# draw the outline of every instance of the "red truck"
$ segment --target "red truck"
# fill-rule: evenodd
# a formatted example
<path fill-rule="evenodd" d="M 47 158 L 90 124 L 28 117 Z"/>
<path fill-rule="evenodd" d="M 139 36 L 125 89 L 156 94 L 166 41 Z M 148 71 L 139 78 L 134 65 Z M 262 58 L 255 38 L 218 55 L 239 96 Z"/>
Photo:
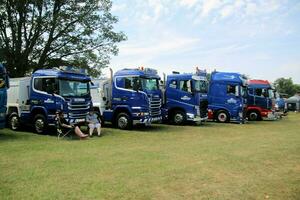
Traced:
<path fill-rule="evenodd" d="M 274 120 L 278 118 L 275 112 L 275 101 L 276 101 L 274 93 L 275 91 L 274 87 L 271 85 L 269 81 L 265 80 L 250 80 L 248 84 L 247 109 L 247 116 L 250 121 L 266 119 L 270 120 Z"/>

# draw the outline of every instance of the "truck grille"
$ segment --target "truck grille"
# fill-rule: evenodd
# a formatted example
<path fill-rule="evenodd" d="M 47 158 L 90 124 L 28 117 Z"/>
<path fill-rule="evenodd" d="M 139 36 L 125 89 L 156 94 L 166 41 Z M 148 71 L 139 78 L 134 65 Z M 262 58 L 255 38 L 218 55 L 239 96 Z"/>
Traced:
<path fill-rule="evenodd" d="M 149 98 L 149 106 L 150 116 L 154 116 L 161 115 L 161 99 L 159 98 Z"/>
<path fill-rule="evenodd" d="M 200 117 L 202 118 L 207 117 L 208 109 L 207 111 L 208 107 L 208 100 L 201 100 L 200 103 Z"/>
<path fill-rule="evenodd" d="M 86 118 L 87 113 L 88 114 L 90 107 L 90 105 L 85 103 L 86 102 L 82 103 L 72 103 L 68 102 L 69 118 L 74 119 L 79 119 Z"/>

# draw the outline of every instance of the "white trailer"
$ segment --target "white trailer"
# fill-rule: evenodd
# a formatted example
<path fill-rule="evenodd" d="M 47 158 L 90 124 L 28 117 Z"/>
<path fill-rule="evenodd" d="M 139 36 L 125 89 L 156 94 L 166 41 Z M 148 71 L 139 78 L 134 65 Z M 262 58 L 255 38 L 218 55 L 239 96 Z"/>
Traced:
<path fill-rule="evenodd" d="M 93 83 L 91 86 L 91 94 L 93 105 L 94 110 L 102 116 L 103 116 L 103 112 L 109 109 L 110 109 L 111 99 L 111 83 L 110 79 L 93 79 L 92 82 Z"/>
<path fill-rule="evenodd" d="M 8 93 L 7 108 L 7 116 L 8 120 L 10 123 L 8 124 L 12 130 L 16 130 L 18 128 L 18 124 L 20 116 L 21 113 L 30 112 L 29 98 L 30 86 L 30 82 L 31 78 L 29 77 L 25 77 L 23 78 L 14 78 L 10 79 L 10 87 L 7 92 Z"/>

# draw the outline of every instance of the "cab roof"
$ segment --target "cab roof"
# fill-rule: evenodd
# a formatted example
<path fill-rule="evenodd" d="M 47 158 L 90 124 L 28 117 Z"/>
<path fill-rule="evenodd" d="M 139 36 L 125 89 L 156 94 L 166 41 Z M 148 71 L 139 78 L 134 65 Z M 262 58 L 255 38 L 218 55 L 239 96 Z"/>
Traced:
<path fill-rule="evenodd" d="M 35 71 L 32 75 L 33 77 L 42 76 L 51 76 L 62 79 L 76 80 L 79 81 L 87 81 L 87 82 L 91 81 L 91 78 L 87 75 L 85 74 L 72 71 L 67 71 L 61 70 L 57 68 L 52 68 L 54 69 L 42 69 Z"/>
<path fill-rule="evenodd" d="M 272 88 L 272 86 L 268 80 L 261 80 L 257 79 L 253 79 L 249 81 L 249 88 L 261 88 L 259 89 L 268 88 Z"/>
<path fill-rule="evenodd" d="M 243 84 L 248 80 L 243 75 L 239 73 L 227 72 L 213 72 L 211 75 L 211 81 L 218 82 L 227 82 L 234 83 Z"/>
<path fill-rule="evenodd" d="M 167 75 L 167 79 L 174 79 L 181 80 L 192 79 L 193 76 L 197 76 L 204 77 L 206 81 L 206 74 L 195 74 L 189 73 L 185 73 L 183 74 L 175 74 Z"/>
<path fill-rule="evenodd" d="M 150 78 L 155 78 L 159 79 L 160 78 L 157 74 L 157 71 L 155 69 L 147 68 L 142 69 L 138 68 L 129 68 L 131 69 L 126 68 L 121 70 L 120 70 L 115 73 L 114 76 L 142 76 Z"/>

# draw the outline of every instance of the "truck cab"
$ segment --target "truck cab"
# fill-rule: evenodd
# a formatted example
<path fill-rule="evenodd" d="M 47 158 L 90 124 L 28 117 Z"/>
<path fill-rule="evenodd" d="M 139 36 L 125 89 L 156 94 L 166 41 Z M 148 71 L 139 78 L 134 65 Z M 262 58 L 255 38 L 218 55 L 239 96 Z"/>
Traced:
<path fill-rule="evenodd" d="M 5 68 L 1 63 L 0 66 L 0 128 L 4 128 L 5 126 L 6 119 L 7 101 L 7 90 L 9 87 L 9 78 Z"/>
<path fill-rule="evenodd" d="M 248 94 L 248 102 L 247 113 L 248 119 L 252 121 L 264 119 L 271 120 L 276 120 L 277 116 L 275 112 L 275 103 L 274 87 L 266 80 L 251 80 L 249 81 Z"/>
<path fill-rule="evenodd" d="M 209 119 L 215 120 L 222 123 L 226 122 L 233 121 L 241 123 L 244 123 L 246 117 L 245 115 L 245 111 L 247 103 L 246 97 L 247 91 L 247 78 L 239 73 L 221 72 L 216 72 L 216 71 L 211 74 L 211 78 L 209 86 L 208 97 L 208 103 L 209 101 L 208 109 L 208 113 Z"/>
<path fill-rule="evenodd" d="M 99 86 L 96 92 L 92 92 L 93 104 L 98 106 L 94 108 L 102 114 L 102 119 L 106 122 L 110 122 L 121 129 L 131 129 L 133 125 L 140 124 L 150 125 L 153 122 L 160 122 L 162 118 L 161 115 L 161 92 L 159 88 L 159 82 L 160 78 L 157 74 L 157 71 L 153 69 L 140 67 L 142 68 L 124 69 L 117 71 L 114 76 L 111 69 L 111 78 L 106 80 L 93 80 L 94 84 Z"/>
<path fill-rule="evenodd" d="M 42 69 L 34 72 L 31 77 L 12 79 L 12 86 L 8 92 L 8 98 L 9 102 L 8 107 L 8 120 L 10 127 L 14 130 L 18 129 L 20 125 L 24 124 L 32 125 L 37 133 L 43 133 L 49 125 L 55 125 L 55 114 L 57 110 L 63 111 L 67 120 L 71 123 L 80 123 L 85 121 L 86 116 L 90 109 L 91 105 L 90 86 L 89 88 L 90 77 L 83 73 L 78 71 L 71 67 L 63 67 L 60 69 L 57 68 L 53 69 Z"/>
<path fill-rule="evenodd" d="M 164 97 L 163 112 L 164 119 L 169 121 L 171 124 L 181 125 L 188 121 L 199 123 L 207 119 L 207 108 L 208 104 L 207 97 L 208 84 L 206 75 L 206 71 L 201 71 L 197 69 L 196 73 L 182 74 L 177 73 L 170 75 L 168 75 L 163 88 Z"/>

